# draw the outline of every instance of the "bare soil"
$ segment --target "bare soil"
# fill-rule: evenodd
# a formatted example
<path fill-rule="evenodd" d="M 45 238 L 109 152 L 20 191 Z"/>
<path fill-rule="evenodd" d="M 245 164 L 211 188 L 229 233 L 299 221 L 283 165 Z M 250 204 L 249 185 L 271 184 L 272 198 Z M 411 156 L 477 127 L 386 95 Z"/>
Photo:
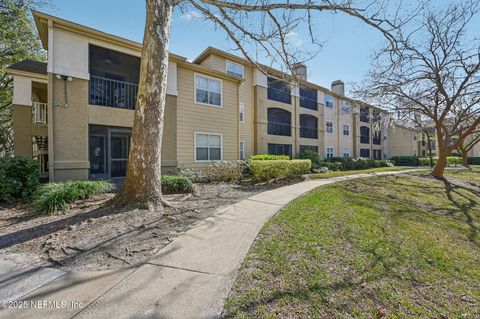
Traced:
<path fill-rule="evenodd" d="M 173 205 L 160 211 L 137 210 L 121 211 L 113 209 L 105 204 L 115 194 L 106 194 L 73 204 L 68 213 L 46 216 L 36 215 L 29 205 L 19 205 L 7 207 L 0 207 L 0 259 L 15 262 L 19 267 L 38 266 L 52 266 L 66 271 L 99 270 L 114 269 L 137 264 L 141 264 L 195 224 L 227 206 L 260 192 L 299 181 L 290 181 L 263 185 L 226 183 L 196 184 L 192 194 L 165 195 L 165 199 Z"/>

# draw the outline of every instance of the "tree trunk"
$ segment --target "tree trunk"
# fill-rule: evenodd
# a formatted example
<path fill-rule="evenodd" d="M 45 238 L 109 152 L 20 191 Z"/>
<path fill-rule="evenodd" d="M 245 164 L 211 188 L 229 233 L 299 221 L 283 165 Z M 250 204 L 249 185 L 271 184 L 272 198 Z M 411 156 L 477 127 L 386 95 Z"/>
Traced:
<path fill-rule="evenodd" d="M 427 131 L 427 137 L 428 153 L 430 163 L 430 167 L 432 168 L 434 167 L 434 163 L 432 153 L 432 147 L 430 134 Z"/>
<path fill-rule="evenodd" d="M 146 23 L 144 33 L 140 72 L 140 80 L 131 139 L 131 146 L 126 177 L 122 187 L 114 199 L 114 204 L 121 207 L 144 208 L 153 209 L 161 207 L 163 203 L 161 187 L 161 152 L 165 110 L 169 53 L 168 52 L 171 21 L 174 4 L 173 0 L 146 0 Z"/>
<path fill-rule="evenodd" d="M 445 169 L 447 164 L 447 157 L 448 155 L 446 151 L 444 150 L 440 150 L 439 148 L 439 152 L 437 162 L 435 165 L 435 166 L 432 171 L 431 175 L 438 178 L 443 178 Z"/>
<path fill-rule="evenodd" d="M 463 163 L 463 164 L 465 167 L 469 167 L 468 160 L 468 150 L 462 146 L 458 148 L 460 149 L 459 150 L 462 157 Z"/>

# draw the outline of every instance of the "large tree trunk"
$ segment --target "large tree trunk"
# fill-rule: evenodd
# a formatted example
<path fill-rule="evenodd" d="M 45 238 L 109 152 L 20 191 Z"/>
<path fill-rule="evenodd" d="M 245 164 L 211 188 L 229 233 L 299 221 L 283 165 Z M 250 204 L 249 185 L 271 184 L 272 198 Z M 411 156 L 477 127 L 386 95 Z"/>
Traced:
<path fill-rule="evenodd" d="M 443 178 L 445 169 L 447 165 L 447 158 L 448 154 L 444 151 L 439 151 L 437 162 L 434 167 L 431 174 L 432 174 L 432 176 L 439 178 Z"/>
<path fill-rule="evenodd" d="M 153 209 L 162 206 L 163 202 L 161 188 L 161 152 L 166 100 L 167 80 L 169 54 L 168 52 L 171 21 L 174 4 L 173 0 L 146 0 L 146 19 L 141 60 L 140 80 L 131 139 L 131 146 L 126 177 L 123 185 L 114 200 L 115 205 Z"/>
<path fill-rule="evenodd" d="M 465 167 L 469 167 L 468 160 L 468 151 L 465 147 L 461 146 L 457 149 L 459 150 L 462 157 L 463 163 L 463 164 Z"/>

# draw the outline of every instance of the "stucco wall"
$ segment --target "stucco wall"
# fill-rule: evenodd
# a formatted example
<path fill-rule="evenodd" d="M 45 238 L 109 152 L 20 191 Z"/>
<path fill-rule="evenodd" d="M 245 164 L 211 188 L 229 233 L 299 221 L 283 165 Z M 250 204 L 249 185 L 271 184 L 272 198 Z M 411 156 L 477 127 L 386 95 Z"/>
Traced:
<path fill-rule="evenodd" d="M 409 156 L 418 155 L 418 141 L 413 139 L 416 133 L 412 130 L 397 126 L 390 126 L 388 133 L 389 141 L 388 145 L 389 147 L 388 151 L 389 157 L 398 156 Z"/>

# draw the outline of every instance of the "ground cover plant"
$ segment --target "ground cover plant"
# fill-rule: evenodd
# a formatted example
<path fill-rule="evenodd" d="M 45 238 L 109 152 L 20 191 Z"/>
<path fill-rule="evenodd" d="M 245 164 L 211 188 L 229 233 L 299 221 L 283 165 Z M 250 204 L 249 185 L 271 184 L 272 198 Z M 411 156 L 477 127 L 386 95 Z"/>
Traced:
<path fill-rule="evenodd" d="M 447 171 L 445 180 L 436 179 L 425 173 L 417 173 L 367 178 L 325 186 L 314 191 L 288 205 L 266 224 L 244 261 L 225 308 L 225 316 L 231 318 L 478 318 L 480 314 L 480 186 L 480 169 L 476 166 L 472 171 L 462 170 Z"/>

